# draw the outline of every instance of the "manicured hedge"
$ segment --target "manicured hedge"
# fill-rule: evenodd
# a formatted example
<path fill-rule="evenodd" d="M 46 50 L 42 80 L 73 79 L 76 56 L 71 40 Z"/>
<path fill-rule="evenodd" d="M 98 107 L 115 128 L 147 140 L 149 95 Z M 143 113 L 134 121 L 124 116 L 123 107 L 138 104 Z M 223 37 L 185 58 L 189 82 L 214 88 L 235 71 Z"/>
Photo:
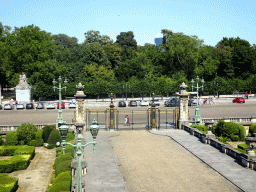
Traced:
<path fill-rule="evenodd" d="M 24 155 L 29 154 L 31 156 L 30 159 L 30 160 L 34 158 L 35 154 L 35 147 L 33 146 L 29 146 L 23 145 L 25 146 L 20 146 L 15 150 L 14 155 Z"/>
<path fill-rule="evenodd" d="M 255 137 L 254 133 L 256 133 L 256 124 L 251 124 L 249 128 L 249 132 L 253 138 L 254 137 Z"/>
<path fill-rule="evenodd" d="M 60 163 L 56 165 L 55 173 L 55 177 L 57 177 L 60 173 L 68 171 L 72 170 L 71 169 L 71 164 L 72 160 L 65 160 L 67 161 L 60 162 Z"/>
<path fill-rule="evenodd" d="M 206 133 L 208 131 L 205 125 L 199 125 L 196 124 L 192 125 L 189 127 L 196 128 L 203 133 Z"/>
<path fill-rule="evenodd" d="M 18 143 L 18 139 L 17 132 L 15 131 L 11 131 L 7 133 L 6 136 L 5 141 L 5 145 L 17 145 Z"/>
<path fill-rule="evenodd" d="M 74 147 L 70 146 L 71 145 L 66 145 L 65 148 L 65 154 L 69 154 L 73 157 L 74 157 L 74 153 L 75 153 Z M 62 154 L 63 154 L 63 152 L 62 147 L 58 147 L 56 150 L 56 155 L 57 157 Z"/>
<path fill-rule="evenodd" d="M 0 163 L 0 173 L 10 173 L 14 171 L 26 169 L 30 163 L 31 155 L 15 155 L 9 159 L 1 160 Z"/>
<path fill-rule="evenodd" d="M 61 136 L 58 130 L 54 129 L 55 130 L 52 130 L 48 139 L 48 144 L 50 145 L 54 145 L 55 146 L 57 142 L 60 142 L 61 144 L 62 140 Z"/>
<path fill-rule="evenodd" d="M 0 156 L 13 156 L 13 155 L 15 151 L 16 150 L 21 146 L 0 146 Z"/>
<path fill-rule="evenodd" d="M 72 182 L 71 171 L 67 171 L 60 173 L 53 181 L 52 185 L 53 183 L 53 185 L 62 181 L 67 181 Z"/>
<path fill-rule="evenodd" d="M 43 129 L 39 129 L 35 134 L 35 140 L 31 140 L 30 145 L 33 146 L 38 147 L 39 146 L 43 146 L 44 142 L 44 140 L 42 138 L 43 132 L 44 130 Z"/>
<path fill-rule="evenodd" d="M 55 184 L 51 186 L 49 190 L 47 191 L 50 192 L 57 192 L 66 191 L 70 191 L 71 187 L 71 182 L 69 181 L 62 181 L 60 182 Z"/>
<path fill-rule="evenodd" d="M 60 163 L 69 160 L 67 161 L 72 161 L 73 157 L 69 154 L 63 154 L 65 155 L 62 154 L 58 156 L 55 160 L 54 165 L 53 163 L 53 168 L 56 169 L 56 168 Z"/>
<path fill-rule="evenodd" d="M 75 135 L 72 133 L 71 132 L 67 133 L 67 135 L 65 141 L 68 142 L 69 142 L 75 139 Z"/>
<path fill-rule="evenodd" d="M 43 133 L 42 137 L 44 141 L 44 143 L 47 143 L 49 137 L 52 130 L 56 129 L 56 126 L 54 125 L 47 125 L 43 127 Z"/>
<path fill-rule="evenodd" d="M 0 191 L 3 192 L 13 192 L 17 191 L 18 187 L 18 179 L 13 177 L 11 177 L 4 173 L 0 173 Z"/>
<path fill-rule="evenodd" d="M 243 141 L 245 137 L 245 128 L 241 125 L 239 125 L 233 122 L 225 122 L 222 120 L 220 120 L 216 126 L 215 130 L 214 128 L 214 133 L 215 133 L 217 137 L 227 138 L 227 140 L 237 141 L 239 140 Z"/>

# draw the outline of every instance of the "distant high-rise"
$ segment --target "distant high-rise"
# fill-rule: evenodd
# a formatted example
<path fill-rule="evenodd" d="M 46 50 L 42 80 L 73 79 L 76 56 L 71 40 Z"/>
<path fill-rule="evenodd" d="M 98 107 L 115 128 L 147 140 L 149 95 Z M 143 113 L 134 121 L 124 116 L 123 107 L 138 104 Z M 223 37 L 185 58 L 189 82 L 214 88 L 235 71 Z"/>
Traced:
<path fill-rule="evenodd" d="M 160 33 L 158 33 L 155 37 L 155 45 L 159 47 L 160 49 L 160 43 L 163 43 L 163 35 Z"/>

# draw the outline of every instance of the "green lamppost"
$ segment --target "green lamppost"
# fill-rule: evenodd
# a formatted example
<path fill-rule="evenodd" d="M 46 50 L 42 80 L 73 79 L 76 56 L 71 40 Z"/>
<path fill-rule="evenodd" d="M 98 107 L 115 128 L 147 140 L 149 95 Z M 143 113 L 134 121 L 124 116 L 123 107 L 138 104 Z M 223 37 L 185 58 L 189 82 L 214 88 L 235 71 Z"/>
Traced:
<path fill-rule="evenodd" d="M 198 92 L 201 87 L 203 91 L 203 86 L 204 82 L 203 78 L 201 82 L 202 84 L 202 86 L 198 86 L 199 81 L 199 77 L 197 75 L 196 82 L 197 80 L 197 85 L 195 86 L 193 86 L 194 82 L 193 78 L 191 81 L 192 85 L 192 92 L 194 87 L 195 89 L 196 87 L 197 93 L 197 100 L 196 105 L 195 114 L 193 118 L 194 122 L 197 123 L 198 121 L 201 122 L 200 109 L 199 111 L 198 102 Z"/>
<path fill-rule="evenodd" d="M 77 143 L 75 144 L 65 142 L 66 135 L 68 131 L 69 130 L 65 128 L 68 127 L 64 124 L 61 125 L 59 129 L 61 135 L 63 140 L 62 143 L 63 146 L 67 145 L 71 145 L 72 146 L 76 149 L 77 161 L 78 162 L 77 169 L 77 192 L 81 192 L 82 188 L 81 181 L 82 177 L 81 170 L 82 169 L 81 164 L 81 156 L 85 147 L 91 144 L 93 145 L 93 151 L 95 154 L 95 145 L 97 144 L 96 139 L 97 136 L 99 131 L 99 127 L 97 123 L 94 118 L 93 124 L 92 124 L 89 129 L 91 134 L 93 138 L 93 141 L 85 144 L 82 144 L 82 133 L 81 133 L 83 126 L 84 125 L 80 123 L 75 125 L 78 132 L 77 137 Z M 63 149 L 64 152 L 65 148 L 65 146 Z"/>
<path fill-rule="evenodd" d="M 53 89 L 54 87 L 54 93 L 56 88 L 57 89 L 59 90 L 59 108 L 58 112 L 57 125 L 57 129 L 59 128 L 58 125 L 60 122 L 63 122 L 63 118 L 61 106 L 61 90 L 64 89 L 65 89 L 66 92 L 66 88 L 67 82 L 66 77 L 64 81 L 65 87 L 61 87 L 61 83 L 62 79 L 60 75 L 58 79 L 59 83 L 59 87 L 55 87 L 56 82 L 54 78 L 52 82 L 54 86 Z"/>
<path fill-rule="evenodd" d="M 127 85 L 123 85 L 123 90 L 125 87 L 126 93 L 126 102 L 127 100 L 127 88 L 131 89 L 130 88 L 130 85 L 129 85 L 125 84 Z"/>

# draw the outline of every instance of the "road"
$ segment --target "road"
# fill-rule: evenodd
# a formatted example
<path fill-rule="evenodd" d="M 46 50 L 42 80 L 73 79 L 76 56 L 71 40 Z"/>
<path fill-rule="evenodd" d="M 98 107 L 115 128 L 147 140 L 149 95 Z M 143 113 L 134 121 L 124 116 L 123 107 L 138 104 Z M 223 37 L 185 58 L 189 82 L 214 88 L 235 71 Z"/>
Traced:
<path fill-rule="evenodd" d="M 55 124 L 58 114 L 58 110 L 56 109 L 50 110 L 42 109 L 40 110 L 12 110 L 8 111 L 4 110 L 0 110 L 0 125 L 19 125 L 23 123 L 44 124 Z M 256 115 L 256 102 L 246 102 L 248 103 L 240 104 L 226 103 L 219 105 L 210 105 L 200 106 L 200 113 L 202 118 L 212 118 L 235 117 L 250 117 Z M 124 108 L 116 108 L 120 111 L 117 116 L 119 120 L 118 123 L 122 126 L 124 123 L 125 115 L 128 114 L 130 118 L 130 124 L 132 121 L 136 124 L 141 124 L 142 127 L 147 124 L 147 113 L 146 111 L 147 107 L 128 107 Z M 93 107 L 89 107 L 90 110 L 98 110 L 98 117 L 97 115 L 97 111 L 89 116 L 90 122 L 95 118 L 99 124 L 103 124 L 107 121 L 107 117 L 103 111 L 108 107 L 104 106 L 95 106 Z M 171 112 L 167 114 L 167 122 L 173 122 L 173 117 L 172 108 L 168 107 L 160 106 L 161 111 L 162 111 L 160 120 L 161 124 L 166 122 L 166 108 Z M 67 123 L 71 123 L 74 116 L 74 109 L 63 109 L 63 118 Z M 189 115 L 191 119 L 195 111 L 195 107 L 189 107 Z M 131 109 L 134 110 L 132 115 Z M 136 113 L 139 109 L 140 113 Z"/>

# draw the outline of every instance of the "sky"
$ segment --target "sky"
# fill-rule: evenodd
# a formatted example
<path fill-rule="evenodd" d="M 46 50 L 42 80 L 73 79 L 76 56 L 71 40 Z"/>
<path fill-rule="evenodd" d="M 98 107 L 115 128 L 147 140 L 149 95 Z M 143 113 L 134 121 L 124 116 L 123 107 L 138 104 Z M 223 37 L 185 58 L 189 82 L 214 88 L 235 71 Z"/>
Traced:
<path fill-rule="evenodd" d="M 122 32 L 133 31 L 136 40 L 139 46 L 148 43 L 154 44 L 154 38 L 160 36 L 162 29 L 167 29 L 175 32 L 182 32 L 186 35 L 190 36 L 195 35 L 200 39 L 204 40 L 204 44 L 214 46 L 225 37 L 238 37 L 248 41 L 251 45 L 256 44 L 256 0 L 155 0 L 1 0 L 0 15 L 0 22 L 13 28 L 27 26 L 33 24 L 41 29 L 52 34 L 65 34 L 71 37 L 76 37 L 81 44 L 85 39 L 84 33 L 90 30 L 94 30 L 99 31 L 101 35 L 107 35 L 115 41 L 117 36 Z"/>

